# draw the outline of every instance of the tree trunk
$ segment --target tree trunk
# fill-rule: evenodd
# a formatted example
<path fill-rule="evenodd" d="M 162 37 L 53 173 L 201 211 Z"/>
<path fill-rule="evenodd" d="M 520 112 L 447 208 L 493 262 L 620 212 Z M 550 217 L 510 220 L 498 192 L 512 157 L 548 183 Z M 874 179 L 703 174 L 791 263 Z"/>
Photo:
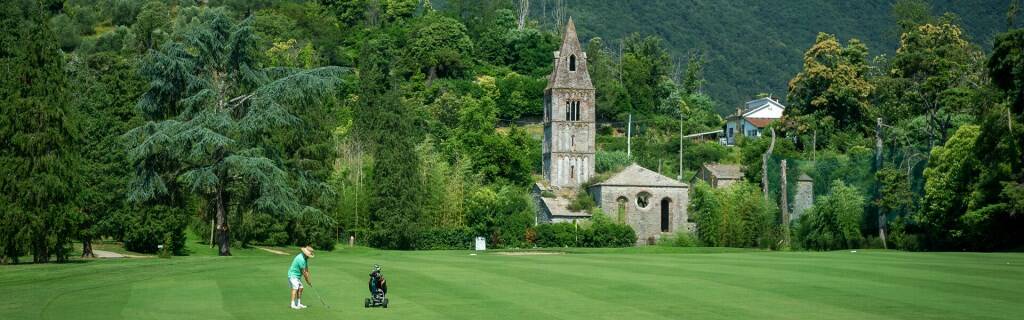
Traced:
<path fill-rule="evenodd" d="M 876 118 L 876 144 L 875 167 L 875 173 L 882 169 L 883 161 L 882 163 L 883 149 L 884 146 L 883 141 L 882 124 L 883 126 L 882 118 Z M 887 249 L 887 242 L 885 230 L 887 219 L 884 211 L 880 206 L 876 205 L 876 209 L 878 210 L 878 223 L 879 237 L 883 244 L 883 248 Z M 882 196 L 879 191 L 877 191 L 878 186 L 876 186 L 875 196 L 876 204 Z"/>
<path fill-rule="evenodd" d="M 437 75 L 437 70 L 436 66 L 431 66 L 429 70 L 429 73 L 426 82 L 425 87 L 430 88 L 432 84 L 432 82 L 436 79 Z"/>
<path fill-rule="evenodd" d="M 89 238 L 83 238 L 82 241 L 82 253 L 81 257 L 84 258 L 95 258 L 95 256 L 92 248 L 91 239 Z"/>
<path fill-rule="evenodd" d="M 783 247 L 787 249 L 790 245 L 790 217 L 788 209 L 787 174 L 787 160 L 781 160 L 780 185 L 780 201 L 781 217 L 783 237 Z"/>
<path fill-rule="evenodd" d="M 771 129 L 772 139 L 770 143 L 769 147 L 766 151 L 762 156 L 762 165 L 761 180 L 763 195 L 766 200 L 770 200 L 769 193 L 769 182 L 767 172 L 767 163 L 772 154 L 775 143 L 776 138 L 774 128 L 769 128 Z"/>
<path fill-rule="evenodd" d="M 218 247 L 218 252 L 220 256 L 230 256 L 230 242 L 228 220 L 227 222 L 226 201 L 223 189 L 224 187 L 218 186 L 216 197 L 216 230 Z"/>

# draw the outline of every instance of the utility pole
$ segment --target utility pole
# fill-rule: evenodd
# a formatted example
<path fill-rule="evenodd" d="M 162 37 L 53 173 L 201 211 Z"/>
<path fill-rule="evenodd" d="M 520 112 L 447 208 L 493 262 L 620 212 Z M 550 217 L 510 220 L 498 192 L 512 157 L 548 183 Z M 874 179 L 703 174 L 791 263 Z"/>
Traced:
<path fill-rule="evenodd" d="M 628 117 L 627 130 L 627 158 L 631 158 L 631 125 L 632 121 L 631 112 Z"/>
<path fill-rule="evenodd" d="M 882 131 L 883 122 L 881 117 L 876 119 L 876 144 L 875 167 L 876 173 L 881 170 L 882 164 L 883 136 Z M 887 249 L 887 242 L 885 230 L 887 219 L 883 208 L 876 205 L 876 210 L 878 210 L 878 219 L 879 237 L 883 243 L 883 248 Z M 877 204 L 881 196 L 880 192 L 876 190 L 875 200 Z"/>
<path fill-rule="evenodd" d="M 816 136 L 817 130 L 815 129 L 817 128 L 813 129 L 812 140 L 812 161 L 816 161 Z"/>
<path fill-rule="evenodd" d="M 678 175 L 678 180 L 681 181 L 683 180 L 683 170 L 682 159 L 683 137 L 683 116 L 680 112 L 679 127 L 679 152 L 678 156 L 679 160 L 678 166 L 679 164 L 678 170 L 679 174 Z"/>
<path fill-rule="evenodd" d="M 784 158 L 781 162 L 780 188 L 781 206 L 781 220 L 783 228 L 783 235 L 784 247 L 789 247 L 790 243 L 790 233 L 789 235 L 790 218 L 788 210 L 787 178 L 787 162 Z"/>

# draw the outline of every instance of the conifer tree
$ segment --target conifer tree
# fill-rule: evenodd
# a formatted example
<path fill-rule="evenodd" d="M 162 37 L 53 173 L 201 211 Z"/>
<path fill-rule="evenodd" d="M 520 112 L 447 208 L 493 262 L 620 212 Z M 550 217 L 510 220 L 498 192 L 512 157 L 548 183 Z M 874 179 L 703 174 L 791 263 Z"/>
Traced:
<path fill-rule="evenodd" d="M 197 196 L 206 203 L 216 221 L 216 240 L 220 255 L 230 255 L 230 232 L 228 221 L 232 211 L 252 210 L 279 216 L 303 216 L 322 221 L 331 220 L 318 209 L 304 203 L 298 193 L 316 182 L 300 178 L 304 169 L 301 159 L 294 159 L 274 136 L 305 126 L 299 110 L 320 104 L 339 84 L 347 69 L 335 67 L 309 69 L 263 68 L 257 64 L 259 51 L 251 19 L 236 24 L 224 8 L 186 8 L 197 12 L 179 12 L 179 16 L 195 16 L 190 20 L 179 23 L 172 41 L 165 43 L 156 51 L 149 52 L 140 71 L 150 82 L 147 90 L 136 105 L 149 122 L 128 132 L 125 136 L 130 142 L 128 154 L 136 170 L 136 176 L 130 188 L 129 200 L 140 203 L 178 206 L 182 203 L 178 193 Z"/>
<path fill-rule="evenodd" d="M 386 57 L 393 57 L 392 44 L 385 36 L 377 35 L 365 44 L 359 67 L 359 99 L 356 120 L 356 132 L 369 148 L 374 161 L 371 196 L 373 205 L 370 217 L 373 228 L 369 243 L 376 247 L 400 249 L 414 249 L 420 225 L 423 177 L 419 171 L 420 159 L 414 151 L 420 135 L 414 125 L 414 113 L 402 102 L 398 84 L 391 72 L 391 65 Z"/>
<path fill-rule="evenodd" d="M 37 1 L 28 0 L 9 1 L 0 14 L 0 70 L 4 70 L 4 76 L 0 78 L 0 126 L 0 189 L 0 256 L 17 263 L 18 256 L 31 252 L 34 262 L 48 262 L 53 255 L 59 263 L 67 260 L 78 214 L 73 204 L 76 174 L 75 145 L 78 135 L 73 111 L 68 104 L 63 60 L 54 34 L 48 27 L 46 15 Z"/>

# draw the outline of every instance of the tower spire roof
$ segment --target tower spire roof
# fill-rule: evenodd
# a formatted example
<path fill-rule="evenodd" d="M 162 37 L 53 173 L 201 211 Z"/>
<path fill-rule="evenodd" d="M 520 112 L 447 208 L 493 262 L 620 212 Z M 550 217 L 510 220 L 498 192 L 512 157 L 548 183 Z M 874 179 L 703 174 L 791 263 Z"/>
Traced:
<path fill-rule="evenodd" d="M 569 17 L 562 39 L 562 43 L 559 51 L 554 52 L 554 68 L 549 78 L 547 89 L 558 88 L 587 89 L 594 89 L 589 76 L 586 59 L 588 59 L 578 39 L 576 28 L 572 17 Z"/>
<path fill-rule="evenodd" d="M 572 39 L 577 42 L 578 42 L 576 29 L 575 26 L 574 22 L 571 16 L 570 16 L 567 23 L 565 32 L 563 38 L 563 43 L 568 39 Z"/>

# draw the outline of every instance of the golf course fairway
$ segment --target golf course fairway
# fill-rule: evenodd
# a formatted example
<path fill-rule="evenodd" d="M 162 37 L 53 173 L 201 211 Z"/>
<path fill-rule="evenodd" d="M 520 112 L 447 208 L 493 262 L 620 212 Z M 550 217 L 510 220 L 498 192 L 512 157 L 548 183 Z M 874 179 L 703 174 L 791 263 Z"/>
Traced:
<path fill-rule="evenodd" d="M 234 257 L 219 257 L 202 254 L 166 259 L 154 258 L 105 259 L 61 264 L 0 266 L 0 319 L 634 319 L 1024 319 L 1024 253 L 913 253 L 889 251 L 778 252 L 732 249 L 646 247 L 617 249 L 568 249 L 563 252 L 509 251 L 474 254 L 469 251 L 385 251 L 363 248 L 340 248 L 332 252 L 319 251 L 309 263 L 313 284 L 330 308 L 326 308 L 310 288 L 302 298 L 307 310 L 289 309 L 286 270 L 297 249 L 281 255 L 254 249 L 237 249 Z M 374 263 L 379 263 L 389 284 L 389 309 L 363 308 L 363 299 L 368 296 L 367 276 Z"/>

